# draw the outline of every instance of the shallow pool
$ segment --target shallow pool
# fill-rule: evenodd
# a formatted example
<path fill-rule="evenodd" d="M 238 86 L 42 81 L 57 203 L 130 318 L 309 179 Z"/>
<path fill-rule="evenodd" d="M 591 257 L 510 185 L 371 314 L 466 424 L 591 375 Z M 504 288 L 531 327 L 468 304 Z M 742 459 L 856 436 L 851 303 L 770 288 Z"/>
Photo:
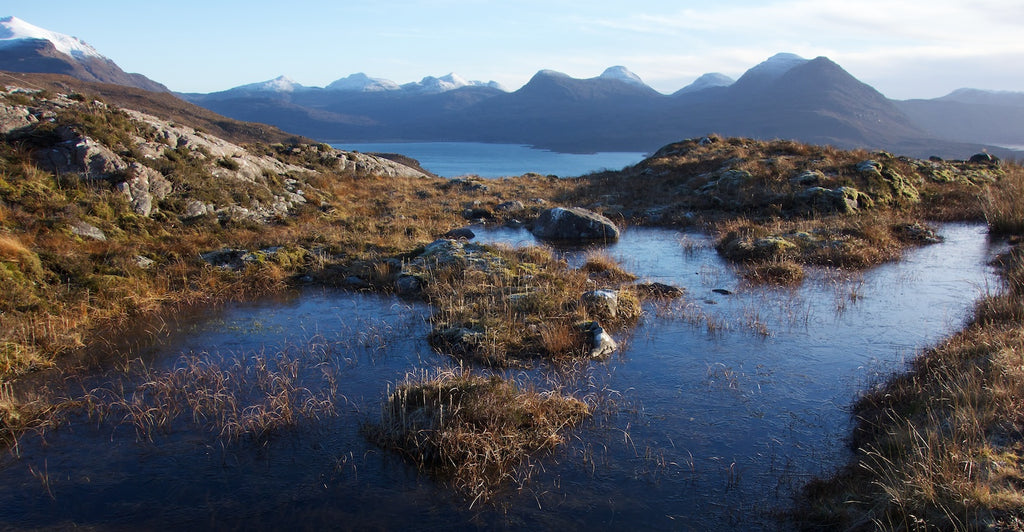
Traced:
<path fill-rule="evenodd" d="M 571 433 L 566 448 L 536 461 L 530 482 L 504 490 L 493 504 L 472 505 L 395 454 L 378 449 L 363 438 L 361 424 L 375 419 L 389 389 L 408 374 L 454 363 L 427 346 L 429 307 L 391 297 L 313 288 L 282 298 L 228 305 L 181 317 L 133 348 L 131 371 L 123 372 L 125 354 L 113 351 L 99 369 L 67 381 L 67 395 L 106 398 L 154 392 L 146 381 L 204 363 L 226 382 L 223 392 L 241 403 L 261 395 L 248 380 L 286 380 L 292 398 L 330 400 L 331 408 L 313 409 L 266 437 L 226 439 L 224 423 L 187 411 L 167 425 L 148 431 L 126 421 L 126 410 L 109 409 L 101 422 L 82 414 L 41 438 L 27 434 L 0 464 L 0 523 L 7 527 L 196 528 L 538 528 L 771 529 L 778 526 L 770 511 L 786 505 L 790 495 L 812 476 L 829 473 L 849 457 L 843 440 L 851 427 L 848 408 L 859 391 L 961 326 L 976 298 L 999 283 L 988 263 L 995 251 L 979 225 L 943 225 L 944 243 L 909 251 L 903 260 L 854 275 L 815 269 L 799 288 L 746 287 L 701 234 L 655 229 L 629 229 L 607 251 L 640 277 L 687 288 L 683 301 L 647 305 L 640 325 L 620 338 L 624 347 L 605 361 L 509 372 L 509 377 L 543 386 L 562 386 L 597 403 L 598 415 Z M 478 240 L 532 245 L 534 239 L 524 230 L 479 230 Z M 561 250 L 572 264 L 579 264 L 587 250 Z M 251 368 L 266 365 L 266 375 Z"/>

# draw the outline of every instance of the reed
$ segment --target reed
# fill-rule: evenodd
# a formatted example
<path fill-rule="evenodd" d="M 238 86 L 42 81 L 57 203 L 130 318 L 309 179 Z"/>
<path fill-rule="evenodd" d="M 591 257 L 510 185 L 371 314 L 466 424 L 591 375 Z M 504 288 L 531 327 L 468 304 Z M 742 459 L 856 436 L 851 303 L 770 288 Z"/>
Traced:
<path fill-rule="evenodd" d="M 138 361 L 131 364 L 124 379 L 89 391 L 81 401 L 88 415 L 97 422 L 112 421 L 116 428 L 122 426 L 132 429 L 138 441 L 153 441 L 157 436 L 177 429 L 181 423 L 190 424 L 228 443 L 243 439 L 264 442 L 282 431 L 294 428 L 302 421 L 337 415 L 337 401 L 345 399 L 337 393 L 337 384 L 331 372 L 321 372 L 314 388 L 304 385 L 305 375 L 315 361 L 295 358 L 282 352 L 274 355 L 258 353 L 246 358 L 225 359 L 207 354 L 187 355 L 180 358 L 173 369 L 161 371 L 150 368 Z M 127 381 L 141 384 L 126 386 Z"/>

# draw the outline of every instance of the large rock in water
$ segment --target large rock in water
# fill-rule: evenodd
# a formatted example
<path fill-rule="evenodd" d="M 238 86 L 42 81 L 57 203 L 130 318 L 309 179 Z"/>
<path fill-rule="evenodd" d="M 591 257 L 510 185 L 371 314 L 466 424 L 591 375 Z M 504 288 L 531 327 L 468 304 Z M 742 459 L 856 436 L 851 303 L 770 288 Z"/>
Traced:
<path fill-rule="evenodd" d="M 613 241 L 618 239 L 619 231 L 613 222 L 603 215 L 581 208 L 567 208 L 557 207 L 541 212 L 533 226 L 532 233 L 538 238 L 550 240 L 562 240 L 591 241 L 598 240 Z"/>

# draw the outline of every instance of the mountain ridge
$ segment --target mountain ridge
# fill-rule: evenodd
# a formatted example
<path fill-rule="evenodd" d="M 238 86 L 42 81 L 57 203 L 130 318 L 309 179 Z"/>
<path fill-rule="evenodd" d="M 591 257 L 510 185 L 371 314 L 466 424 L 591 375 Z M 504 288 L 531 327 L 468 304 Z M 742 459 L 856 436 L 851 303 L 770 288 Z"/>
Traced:
<path fill-rule="evenodd" d="M 526 144 L 563 151 L 649 151 L 678 139 L 715 133 L 763 138 L 786 138 L 847 148 L 881 149 L 916 156 L 964 157 L 982 149 L 1017 156 L 998 147 L 1024 145 L 1024 103 L 1016 94 L 958 91 L 938 100 L 901 102 L 890 100 L 825 57 L 807 59 L 791 53 L 778 53 L 749 69 L 737 81 L 720 74 L 706 74 L 669 96 L 655 90 L 624 66 L 609 67 L 596 77 L 580 79 L 552 70 L 539 70 L 523 87 L 511 92 L 493 82 L 470 81 L 453 73 L 401 85 L 360 73 L 336 80 L 325 88 L 304 86 L 284 76 L 209 94 L 177 94 L 181 99 L 239 120 L 270 124 L 307 137 L 336 142 L 387 141 L 470 141 Z M 82 40 L 37 28 L 11 16 L 0 20 L 0 69 L 62 73 L 89 82 L 104 82 L 167 93 L 167 88 L 139 74 L 128 74 Z"/>

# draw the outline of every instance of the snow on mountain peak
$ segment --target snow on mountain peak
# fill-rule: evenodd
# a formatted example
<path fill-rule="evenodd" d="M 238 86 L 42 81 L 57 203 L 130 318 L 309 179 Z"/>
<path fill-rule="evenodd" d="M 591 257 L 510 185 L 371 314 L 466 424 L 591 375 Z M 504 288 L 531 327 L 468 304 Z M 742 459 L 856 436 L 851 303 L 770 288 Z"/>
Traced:
<path fill-rule="evenodd" d="M 780 76 L 794 67 L 807 62 L 808 60 L 795 54 L 789 53 L 777 53 L 763 62 L 752 68 L 749 72 L 757 72 L 761 74 L 775 75 Z"/>
<path fill-rule="evenodd" d="M 717 73 L 707 73 L 700 76 L 695 81 L 676 92 L 679 94 L 693 92 L 715 87 L 725 87 L 731 85 L 735 80 L 723 74 Z"/>
<path fill-rule="evenodd" d="M 360 72 L 348 76 L 337 80 L 333 82 L 326 87 L 327 90 L 349 91 L 360 92 L 375 92 L 395 90 L 401 89 L 398 84 L 390 80 L 370 77 L 365 74 Z"/>
<path fill-rule="evenodd" d="M 408 83 L 401 85 L 401 88 L 408 91 L 430 93 L 438 93 L 445 92 L 469 86 L 478 87 L 489 87 L 504 90 L 497 82 L 468 81 L 455 73 L 450 73 L 442 77 L 426 76 L 421 81 Z"/>
<path fill-rule="evenodd" d="M 271 80 L 244 85 L 235 88 L 236 90 L 251 91 L 284 92 L 293 92 L 305 87 L 282 75 Z"/>
<path fill-rule="evenodd" d="M 94 48 L 78 38 L 54 32 L 35 26 L 13 16 L 0 18 L 0 46 L 10 46 L 25 40 L 47 40 L 59 51 L 76 59 L 87 57 L 94 57 L 104 59 L 106 58 Z"/>
<path fill-rule="evenodd" d="M 646 86 L 646 85 L 639 76 L 623 66 L 613 66 L 606 69 L 599 77 L 602 79 L 613 79 L 626 82 L 627 83 Z"/>

